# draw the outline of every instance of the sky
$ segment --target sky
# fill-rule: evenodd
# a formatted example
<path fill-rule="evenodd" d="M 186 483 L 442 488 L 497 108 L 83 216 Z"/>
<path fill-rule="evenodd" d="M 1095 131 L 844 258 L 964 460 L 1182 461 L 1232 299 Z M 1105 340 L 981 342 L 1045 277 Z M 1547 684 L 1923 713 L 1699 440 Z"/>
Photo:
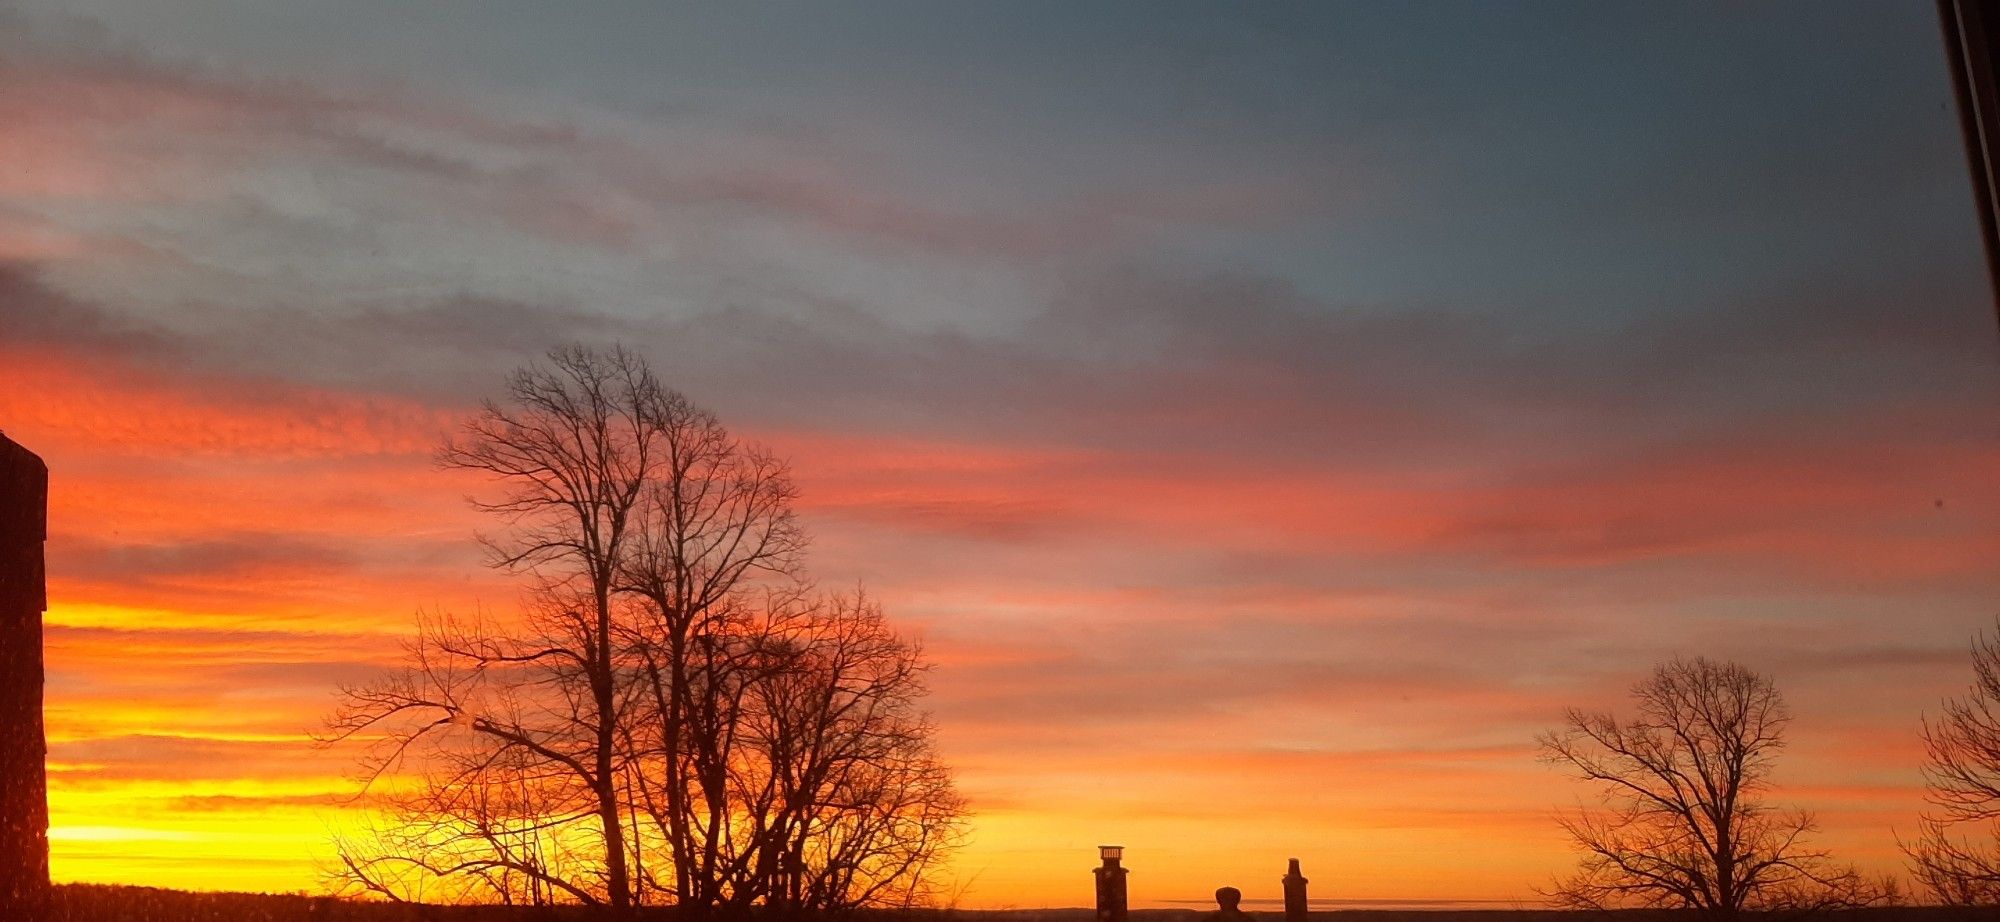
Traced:
<path fill-rule="evenodd" d="M 312 743 L 342 684 L 393 668 L 420 611 L 513 611 L 518 586 L 482 566 L 474 479 L 435 468 L 430 452 L 514 368 L 567 341 L 633 346 L 672 385 L 792 462 L 819 579 L 865 586 L 928 652 L 939 742 L 976 814 L 953 884 L 966 907 L 1087 905 L 1096 844 L 1125 844 L 1134 906 L 1200 900 L 1225 883 L 1265 899 L 1295 856 L 1323 899 L 1525 902 L 1574 861 L 1551 818 L 1588 792 L 1536 760 L 1533 738 L 1572 705 L 1613 708 L 1654 663 L 1682 653 L 1736 660 L 1773 678 L 1795 712 L 1774 798 L 1816 812 L 1825 847 L 1871 871 L 1892 871 L 1921 806 L 1919 716 L 1970 681 L 1968 641 L 2000 615 L 2000 351 L 1934 12 L 1927 4 L 824 4 L 0 1 L 0 428 L 51 465 L 47 704 L 55 877 L 210 889 L 317 890 L 359 753 Z"/>

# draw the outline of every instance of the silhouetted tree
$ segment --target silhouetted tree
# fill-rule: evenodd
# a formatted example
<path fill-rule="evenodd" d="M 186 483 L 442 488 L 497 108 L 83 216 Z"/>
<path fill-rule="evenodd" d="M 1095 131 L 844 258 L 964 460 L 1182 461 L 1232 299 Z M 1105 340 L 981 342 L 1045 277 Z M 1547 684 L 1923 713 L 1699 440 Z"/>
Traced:
<path fill-rule="evenodd" d="M 1598 789 L 1598 808 L 1580 808 L 1559 821 L 1584 856 L 1576 873 L 1558 880 L 1548 894 L 1559 907 L 1578 909 L 1645 907 L 1697 909 L 1717 919 L 1735 919 L 1744 910 L 1839 908 L 1878 901 L 1882 893 L 1851 869 L 1834 865 L 1827 854 L 1805 844 L 1814 824 L 1808 814 L 1781 811 L 1764 802 L 1769 773 L 1790 718 L 1780 694 L 1770 680 L 1735 664 L 1695 658 L 1667 661 L 1630 690 L 1637 714 L 1625 721 L 1610 714 L 1569 709 L 1563 728 L 1539 736 L 1544 760 L 1567 769 Z"/>
<path fill-rule="evenodd" d="M 858 595 L 821 597 L 779 610 L 751 638 L 743 691 L 748 703 L 737 746 L 749 757 L 735 760 L 728 784 L 741 795 L 740 821 L 747 847 L 736 858 L 747 873 L 731 897 L 734 908 L 757 903 L 790 911 L 831 911 L 867 906 L 909 907 L 933 895 L 932 870 L 959 839 L 965 807 L 932 747 L 932 726 L 918 706 L 925 667 L 919 648 L 892 633 L 873 601 Z"/>
<path fill-rule="evenodd" d="M 736 676 L 744 663 L 744 629 L 755 620 L 758 601 L 784 606 L 806 593 L 799 563 L 805 540 L 791 509 L 796 492 L 785 463 L 733 437 L 713 415 L 670 393 L 660 410 L 661 465 L 644 493 L 634 521 L 632 552 L 621 563 L 617 583 L 634 607 L 626 639 L 637 656 L 633 685 L 639 709 L 629 727 L 630 786 L 653 837 L 665 843 L 671 893 L 678 906 L 694 914 L 723 902 L 735 847 L 729 772 L 745 703 Z"/>
<path fill-rule="evenodd" d="M 598 893 L 616 910 L 631 905 L 630 852 L 620 794 L 619 720 L 627 697 L 619 680 L 623 639 L 614 621 L 614 582 L 628 553 L 627 542 L 635 516 L 658 472 L 665 412 L 680 398 L 661 387 L 641 358 L 622 349 L 603 354 L 572 345 L 510 376 L 507 403 L 487 402 L 462 435 L 446 443 L 437 456 L 442 465 L 492 474 L 505 488 L 500 498 L 475 504 L 513 526 L 504 537 L 486 540 L 496 565 L 529 577 L 533 602 L 527 637 L 440 631 L 417 650 L 416 666 L 395 682 L 349 691 L 334 724 L 337 736 L 384 729 L 391 760 L 424 736 L 456 726 L 480 738 L 471 757 L 479 764 L 501 764 L 523 757 L 535 762 L 538 785 L 571 784 L 586 798 L 596 822 L 602 881 L 587 882 L 550 877 L 546 882 L 580 897 Z M 510 707 L 497 711 L 481 696 L 497 688 L 507 693 Z"/>
<path fill-rule="evenodd" d="M 484 624 L 445 618 L 423 625 L 408 650 L 409 665 L 398 674 L 366 687 L 347 689 L 334 721 L 336 736 L 380 732 L 364 765 L 382 821 L 338 842 L 335 877 L 343 883 L 390 899 L 604 904 L 608 896 L 598 790 L 586 760 L 591 747 L 588 686 L 565 659 L 523 657 L 526 646 Z"/>
<path fill-rule="evenodd" d="M 1928 757 L 1924 769 L 1928 800 L 1940 811 L 1922 815 L 1917 839 L 1903 843 L 1914 877 L 1943 902 L 1956 905 L 2000 905 L 2000 639 L 1981 635 L 1971 646 L 1975 680 L 1965 696 L 1946 700 L 1940 717 L 1924 721 L 1923 732 Z"/>
<path fill-rule="evenodd" d="M 338 875 L 354 887 L 401 899 L 427 885 L 450 897 L 610 905 L 671 901 L 690 916 L 768 906 L 805 911 L 913 903 L 928 895 L 931 871 L 957 841 L 965 810 L 932 746 L 933 729 L 918 706 L 925 667 L 918 648 L 895 635 L 869 600 L 815 592 L 799 564 L 805 541 L 791 510 L 795 492 L 784 462 L 731 436 L 714 417 L 658 383 L 636 355 L 569 348 L 513 377 L 508 407 L 488 405 L 463 438 L 441 452 L 445 464 L 496 474 L 510 492 L 483 507 L 509 519 L 513 532 L 490 543 L 498 564 L 528 576 L 530 606 L 519 629 L 443 618 L 422 627 L 403 673 L 374 685 L 346 690 L 331 736 L 379 739 L 365 766 L 370 778 L 395 775 L 411 754 L 420 782 L 381 793 L 384 822 L 342 845 Z"/>

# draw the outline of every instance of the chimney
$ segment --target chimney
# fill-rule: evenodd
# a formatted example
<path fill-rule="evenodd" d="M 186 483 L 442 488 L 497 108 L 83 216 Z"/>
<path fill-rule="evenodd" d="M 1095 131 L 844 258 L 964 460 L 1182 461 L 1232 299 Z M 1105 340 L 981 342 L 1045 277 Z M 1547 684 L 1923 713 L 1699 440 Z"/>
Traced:
<path fill-rule="evenodd" d="M 1286 922 L 1308 922 L 1307 878 L 1302 875 L 1299 858 L 1290 858 L 1286 876 L 1282 880 Z"/>
<path fill-rule="evenodd" d="M 1096 901 L 1096 922 L 1127 922 L 1127 888 L 1126 877 L 1129 871 L 1121 866 L 1123 847 L 1115 845 L 1104 845 L 1099 847 L 1101 865 L 1094 869 Z"/>

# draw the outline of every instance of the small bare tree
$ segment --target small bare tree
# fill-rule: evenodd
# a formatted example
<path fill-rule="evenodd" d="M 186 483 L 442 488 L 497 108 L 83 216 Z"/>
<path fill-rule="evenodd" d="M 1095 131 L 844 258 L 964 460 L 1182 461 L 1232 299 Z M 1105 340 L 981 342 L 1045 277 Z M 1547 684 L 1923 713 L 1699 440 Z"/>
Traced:
<path fill-rule="evenodd" d="M 1827 854 L 1805 844 L 1814 824 L 1809 814 L 1780 811 L 1762 800 L 1790 716 L 1771 680 L 1735 664 L 1696 658 L 1666 662 L 1630 691 L 1638 714 L 1625 722 L 1610 714 L 1569 709 L 1563 728 L 1538 737 L 1545 759 L 1597 787 L 1598 809 L 1580 808 L 1559 821 L 1583 856 L 1578 871 L 1557 881 L 1547 895 L 1561 908 L 1596 910 L 1635 907 L 1696 909 L 1716 919 L 1735 919 L 1745 910 L 1818 910 L 1875 902 L 1871 889 L 1853 869 L 1834 865 Z"/>
<path fill-rule="evenodd" d="M 1941 901 L 1952 905 L 2000 905 L 2000 638 L 1981 635 L 1971 646 L 1975 680 L 1965 696 L 1946 700 L 1940 717 L 1926 720 L 1922 729 L 1928 757 L 1924 770 L 1928 798 L 1939 812 L 1922 815 L 1917 839 L 1903 843 L 1914 877 Z M 1969 827 L 1978 830 L 1970 835 L 1962 831 Z"/>

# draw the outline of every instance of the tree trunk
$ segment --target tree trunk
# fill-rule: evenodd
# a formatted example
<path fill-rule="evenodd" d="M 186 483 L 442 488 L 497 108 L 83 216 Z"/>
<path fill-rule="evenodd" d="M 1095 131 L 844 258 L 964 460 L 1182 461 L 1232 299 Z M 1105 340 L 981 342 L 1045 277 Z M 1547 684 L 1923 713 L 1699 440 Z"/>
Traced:
<path fill-rule="evenodd" d="M 613 695 L 610 616 L 608 577 L 600 577 L 596 600 L 598 607 L 598 654 L 592 682 L 598 721 L 594 769 L 600 820 L 605 844 L 606 878 L 610 906 L 621 915 L 630 907 L 631 894 L 620 802 L 613 773 L 616 723 Z"/>

